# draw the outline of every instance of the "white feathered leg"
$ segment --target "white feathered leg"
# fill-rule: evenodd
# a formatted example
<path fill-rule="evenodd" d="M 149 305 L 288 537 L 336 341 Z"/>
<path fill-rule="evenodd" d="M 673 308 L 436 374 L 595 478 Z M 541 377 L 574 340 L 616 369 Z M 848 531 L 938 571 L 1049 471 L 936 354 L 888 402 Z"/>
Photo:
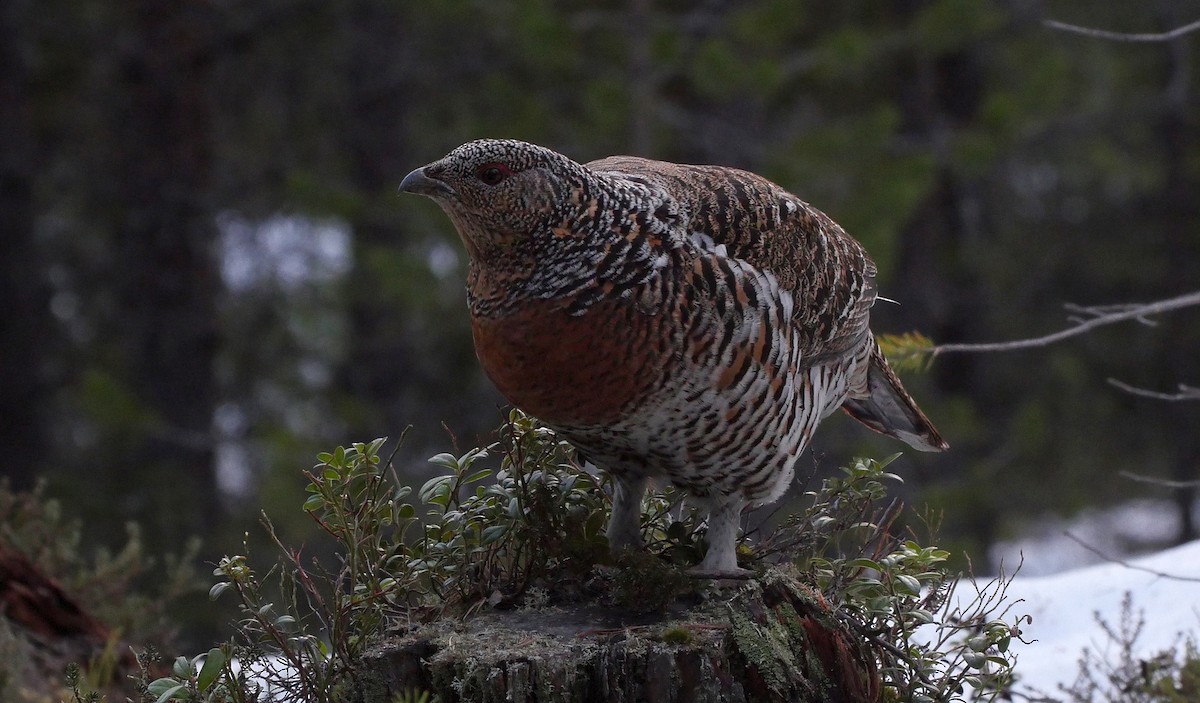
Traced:
<path fill-rule="evenodd" d="M 753 572 L 738 567 L 736 556 L 737 535 L 740 524 L 741 513 L 746 504 L 745 498 L 739 494 L 709 498 L 710 508 L 707 525 L 707 551 L 701 563 L 689 571 L 691 575 L 700 578 L 748 578 Z"/>
<path fill-rule="evenodd" d="M 613 475 L 612 510 L 607 530 L 607 536 L 611 550 L 614 554 L 623 548 L 640 548 L 642 544 L 640 528 L 641 506 L 647 483 L 647 476 Z"/>

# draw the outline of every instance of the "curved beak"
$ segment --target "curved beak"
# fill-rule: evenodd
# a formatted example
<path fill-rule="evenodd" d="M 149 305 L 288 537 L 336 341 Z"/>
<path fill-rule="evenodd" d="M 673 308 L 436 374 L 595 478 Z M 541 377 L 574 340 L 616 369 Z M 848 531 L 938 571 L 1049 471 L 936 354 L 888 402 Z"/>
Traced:
<path fill-rule="evenodd" d="M 443 181 L 428 176 L 425 172 L 425 167 L 420 167 L 407 174 L 401 182 L 397 192 L 402 193 L 406 192 L 433 197 L 440 195 L 451 195 L 454 191 Z"/>

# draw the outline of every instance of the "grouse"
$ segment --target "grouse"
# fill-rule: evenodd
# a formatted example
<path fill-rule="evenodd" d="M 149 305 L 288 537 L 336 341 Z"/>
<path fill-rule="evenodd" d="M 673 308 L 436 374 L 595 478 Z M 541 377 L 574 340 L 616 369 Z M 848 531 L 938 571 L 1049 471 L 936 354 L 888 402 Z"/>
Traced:
<path fill-rule="evenodd" d="M 486 139 L 467 143 L 403 178 L 399 190 L 431 197 L 453 221 L 469 256 L 467 292 L 475 349 L 483 368 L 504 396 L 560 433 L 613 478 L 613 506 L 607 534 L 612 550 L 641 545 L 641 503 L 649 477 L 663 477 L 708 508 L 707 553 L 692 573 L 713 578 L 747 575 L 737 564 L 735 548 L 742 510 L 774 501 L 789 487 L 797 460 L 821 420 L 839 407 L 872 429 L 927 452 L 949 447 L 891 370 L 869 328 L 869 312 L 876 298 L 876 267 L 861 245 L 826 215 L 763 177 L 736 168 L 677 164 L 620 155 L 582 164 L 549 149 L 521 141 Z"/>

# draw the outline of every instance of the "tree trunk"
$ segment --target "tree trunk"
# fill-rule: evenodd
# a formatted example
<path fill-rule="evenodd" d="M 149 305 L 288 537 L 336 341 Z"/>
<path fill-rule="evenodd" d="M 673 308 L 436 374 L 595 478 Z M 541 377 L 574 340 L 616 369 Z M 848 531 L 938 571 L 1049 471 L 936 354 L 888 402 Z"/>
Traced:
<path fill-rule="evenodd" d="M 1190 47 L 1186 41 L 1177 39 L 1164 45 L 1167 56 L 1163 95 L 1166 106 L 1157 126 L 1158 136 L 1161 141 L 1164 166 L 1161 212 L 1151 213 L 1162 218 L 1163 247 L 1167 255 L 1167 269 L 1161 279 L 1162 289 L 1170 294 L 1194 287 L 1192 274 L 1200 249 L 1196 244 L 1195 223 L 1200 211 L 1196 204 L 1197 169 L 1188 163 L 1189 145 L 1196 137 L 1195 122 L 1190 106 Z M 1168 341 L 1162 363 L 1157 365 L 1156 385 L 1167 390 L 1177 383 L 1192 381 L 1186 375 L 1195 371 L 1195 350 L 1189 343 L 1189 320 L 1175 315 L 1163 320 L 1158 332 Z M 1176 403 L 1170 410 L 1168 427 L 1177 449 L 1170 478 L 1185 483 L 1195 481 L 1200 463 L 1200 440 L 1194 431 L 1199 413 L 1194 403 Z M 1174 543 L 1183 544 L 1193 540 L 1199 535 L 1193 513 L 1198 491 L 1194 485 L 1176 489 L 1173 496 L 1180 524 Z M 1184 24 L 1175 8 L 1164 4 L 1164 25 L 1169 28 Z"/>
<path fill-rule="evenodd" d="M 40 414 L 47 393 L 43 369 L 52 326 L 49 307 L 49 291 L 34 234 L 33 180 L 37 149 L 30 121 L 28 46 L 20 31 L 30 11 L 29 3 L 13 1 L 0 6 L 0 145 L 0 237 L 4 252 L 0 257 L 0 306 L 5 311 L 0 317 L 0 419 L 0 452 L 9 459 L 0 463 L 0 474 L 18 488 L 31 486 L 35 457 L 47 449 Z"/>
<path fill-rule="evenodd" d="M 124 477 L 125 466 L 154 469 L 137 475 L 164 480 L 156 490 L 170 489 L 187 501 L 171 501 L 168 513 L 151 522 L 169 529 L 163 540 L 175 544 L 208 528 L 219 510 L 210 427 L 216 402 L 214 368 L 217 345 L 216 298 L 220 284 L 213 247 L 217 232 L 209 201 L 213 140 L 210 108 L 213 13 L 202 6 L 144 0 L 130 6 L 132 31 L 122 56 L 120 89 L 129 106 L 117 130 L 120 152 L 114 175 L 118 185 L 112 206 L 118 270 L 113 272 L 119 311 L 112 323 L 112 339 L 122 345 L 124 380 L 152 418 L 145 431 L 107 468 L 114 477 Z M 142 504 L 139 509 L 160 510 L 159 506 Z"/>
<path fill-rule="evenodd" d="M 410 690 L 436 693 L 444 703 L 455 701 L 523 703 L 599 703 L 643 701 L 649 703 L 777 701 L 854 703 L 880 700 L 881 686 L 874 658 L 860 638 L 847 631 L 820 596 L 785 573 L 773 571 L 760 580 L 745 582 L 733 591 L 723 590 L 702 605 L 675 613 L 643 615 L 592 606 L 488 613 L 463 622 L 448 619 L 422 625 L 370 651 L 356 676 L 358 702 L 385 703 Z"/>

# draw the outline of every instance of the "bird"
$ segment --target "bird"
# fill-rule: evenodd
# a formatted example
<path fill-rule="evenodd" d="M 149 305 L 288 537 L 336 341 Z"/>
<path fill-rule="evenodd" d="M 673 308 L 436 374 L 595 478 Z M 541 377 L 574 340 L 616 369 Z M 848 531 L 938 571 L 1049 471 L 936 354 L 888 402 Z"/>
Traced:
<path fill-rule="evenodd" d="M 476 355 L 495 386 L 512 404 L 548 425 L 612 478 L 612 508 L 606 534 L 613 553 L 641 546 L 641 503 L 650 480 L 666 480 L 707 511 L 706 552 L 690 573 L 703 579 L 746 578 L 752 573 L 738 566 L 736 549 L 742 511 L 775 502 L 790 486 L 798 459 L 821 420 L 840 408 L 868 427 L 925 452 L 949 447 L 903 386 L 882 353 L 869 326 L 869 313 L 877 295 L 876 266 L 860 244 L 824 213 L 762 176 L 732 167 L 678 164 L 632 156 L 612 156 L 583 164 L 546 147 L 511 139 L 483 139 L 468 142 L 403 177 L 398 191 L 431 197 L 450 218 L 467 252 L 467 300 Z"/>

